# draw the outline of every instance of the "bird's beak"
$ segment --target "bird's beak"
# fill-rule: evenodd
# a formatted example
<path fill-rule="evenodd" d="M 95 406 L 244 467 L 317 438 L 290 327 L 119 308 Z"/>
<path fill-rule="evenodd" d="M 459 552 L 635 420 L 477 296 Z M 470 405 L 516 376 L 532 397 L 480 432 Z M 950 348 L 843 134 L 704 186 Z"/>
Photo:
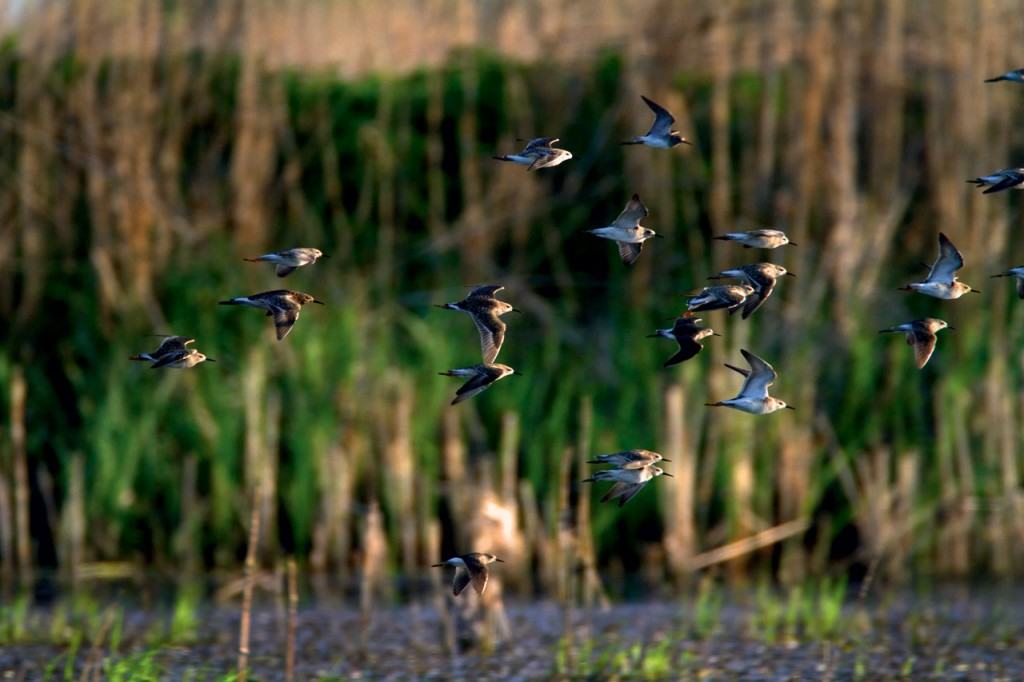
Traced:
<path fill-rule="evenodd" d="M 499 558 L 495 557 L 495 561 L 498 562 L 505 563 L 504 560 Z"/>
<path fill-rule="evenodd" d="M 970 293 L 981 294 L 982 292 L 982 291 L 974 289 L 972 289 L 968 292 Z"/>
<path fill-rule="evenodd" d="M 692 147 L 692 142 L 689 141 L 685 139 L 679 140 L 684 144 L 691 145 Z"/>
<path fill-rule="evenodd" d="M 952 326 L 947 326 L 946 329 L 952 331 L 956 330 L 956 328 Z"/>
<path fill-rule="evenodd" d="M 671 462 L 673 461 L 666 458 L 663 458 L 659 461 L 666 462 Z"/>
<path fill-rule="evenodd" d="M 516 308 L 513 307 L 510 312 L 520 313 L 521 315 L 522 311 L 520 309 Z"/>
<path fill-rule="evenodd" d="M 785 409 L 787 409 L 795 411 L 795 408 L 791 406 L 787 405 L 786 404 Z"/>
<path fill-rule="evenodd" d="M 662 475 L 670 477 L 675 477 L 671 474 L 663 471 L 662 474 Z M 667 460 L 662 460 L 665 461 L 669 461 Z"/>
<path fill-rule="evenodd" d="M 512 375 L 515 376 L 523 376 L 523 373 L 517 371 L 513 371 Z"/>
<path fill-rule="evenodd" d="M 711 336 L 717 336 L 721 337 L 722 335 L 716 332 L 712 332 Z"/>
<path fill-rule="evenodd" d="M 322 301 L 317 299 L 313 299 L 313 301 L 311 302 L 322 305 L 327 305 Z"/>
<path fill-rule="evenodd" d="M 797 276 L 795 273 L 787 271 L 786 276 L 788 276 L 796 278 Z"/>
<path fill-rule="evenodd" d="M 216 362 L 216 360 L 212 358 L 208 357 L 206 359 L 207 362 Z"/>
<path fill-rule="evenodd" d="M 652 237 L 659 238 L 665 239 L 664 235 L 659 234 L 655 233 Z"/>
<path fill-rule="evenodd" d="M 790 241 L 787 243 L 792 246 L 798 246 L 798 244 L 794 242 Z"/>

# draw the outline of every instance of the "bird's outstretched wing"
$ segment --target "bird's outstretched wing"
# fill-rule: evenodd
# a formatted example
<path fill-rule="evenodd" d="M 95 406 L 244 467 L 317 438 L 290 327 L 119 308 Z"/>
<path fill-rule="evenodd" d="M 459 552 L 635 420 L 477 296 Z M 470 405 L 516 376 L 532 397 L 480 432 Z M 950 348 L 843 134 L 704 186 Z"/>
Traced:
<path fill-rule="evenodd" d="M 954 281 L 956 271 L 963 267 L 964 262 L 961 254 L 944 233 L 940 233 L 938 238 L 939 244 L 939 254 L 937 259 L 930 270 L 926 281 L 950 284 Z"/>
<path fill-rule="evenodd" d="M 641 220 L 649 214 L 649 211 L 639 198 L 638 194 L 634 194 L 623 210 L 615 220 L 612 225 L 615 227 L 628 228 L 634 228 L 638 226 Z"/>
<path fill-rule="evenodd" d="M 479 332 L 483 363 L 493 363 L 499 353 L 504 340 L 505 332 L 507 327 L 494 312 L 474 312 L 471 316 Z"/>
<path fill-rule="evenodd" d="M 656 116 L 648 134 L 654 136 L 661 136 L 670 133 L 675 120 L 671 113 L 659 104 L 651 100 L 645 96 L 641 95 L 643 100 Z"/>
<path fill-rule="evenodd" d="M 915 329 L 906 335 L 909 344 L 913 345 L 914 349 L 917 366 L 920 369 L 926 365 L 933 353 L 937 342 L 937 338 L 935 334 L 922 329 Z"/>
<path fill-rule="evenodd" d="M 739 396 L 751 398 L 768 398 L 768 389 L 777 378 L 777 374 L 772 366 L 764 360 L 745 349 L 741 349 L 742 354 L 750 366 L 750 370 L 740 391 Z"/>
<path fill-rule="evenodd" d="M 643 248 L 643 243 L 620 242 L 616 242 L 619 254 L 623 262 L 627 265 L 632 265 L 638 260 Z"/>

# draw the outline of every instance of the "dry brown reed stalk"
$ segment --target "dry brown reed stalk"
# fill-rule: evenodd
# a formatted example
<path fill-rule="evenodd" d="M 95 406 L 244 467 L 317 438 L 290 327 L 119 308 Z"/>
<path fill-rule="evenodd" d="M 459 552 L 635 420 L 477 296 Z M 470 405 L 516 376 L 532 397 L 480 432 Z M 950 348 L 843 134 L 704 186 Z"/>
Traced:
<path fill-rule="evenodd" d="M 589 619 L 595 605 L 606 610 L 609 606 L 609 601 L 602 584 L 598 566 L 591 522 L 591 497 L 588 490 L 580 490 L 577 499 L 575 513 L 575 534 L 580 576 L 580 601 Z M 587 461 L 592 454 L 593 402 L 591 396 L 584 396 L 580 404 L 576 450 L 576 472 L 586 471 L 588 467 Z"/>
<path fill-rule="evenodd" d="M 692 557 L 689 561 L 689 570 L 696 571 L 721 563 L 729 562 L 749 555 L 754 552 L 806 531 L 810 526 L 810 521 L 806 519 L 795 519 L 718 548 L 704 552 Z"/>
<path fill-rule="evenodd" d="M 663 503 L 666 526 L 664 542 L 669 571 L 677 587 L 689 580 L 689 560 L 696 554 L 697 542 L 694 513 L 697 465 L 695 452 L 688 445 L 685 418 L 685 395 L 682 385 L 672 382 L 664 392 L 663 456 L 671 461 L 674 480 L 660 492 Z"/>
<path fill-rule="evenodd" d="M 372 499 L 364 519 L 362 538 L 362 550 L 360 580 L 360 628 L 359 643 L 361 660 L 368 660 L 370 652 L 371 631 L 373 624 L 373 612 L 378 595 L 385 587 L 388 546 L 383 517 L 378 502 Z"/>
<path fill-rule="evenodd" d="M 238 658 L 237 667 L 237 679 L 241 682 L 245 682 L 248 673 L 250 646 L 251 611 L 261 528 L 261 504 L 262 498 L 258 484 L 252 493 L 248 541 L 244 567 L 242 599 L 242 609 L 239 630 Z"/>
<path fill-rule="evenodd" d="M 572 463 L 574 458 L 572 448 L 566 448 L 559 461 L 555 532 L 555 542 L 558 548 L 559 561 L 559 588 L 557 594 L 562 611 L 562 636 L 565 648 L 566 669 L 570 671 L 575 669 L 576 652 L 575 631 L 575 604 L 578 582 L 576 542 L 575 531 L 570 504 Z"/>
<path fill-rule="evenodd" d="M 285 678 L 287 682 L 293 682 L 295 675 L 296 653 L 296 644 L 298 625 L 298 603 L 299 599 L 297 579 L 297 569 L 294 557 L 289 557 L 287 561 L 287 579 L 288 613 L 285 658 Z"/>
<path fill-rule="evenodd" d="M 19 578 L 22 584 L 29 584 L 32 578 L 33 570 L 30 527 L 30 496 L 26 442 L 26 429 L 25 416 L 27 387 L 21 367 L 16 365 L 11 372 L 9 390 L 9 428 L 12 457 L 11 464 L 14 493 L 15 549 Z"/>
<path fill-rule="evenodd" d="M 60 567 L 62 571 L 73 583 L 76 581 L 78 568 L 85 563 L 86 518 L 85 493 L 84 455 L 76 451 L 72 456 L 68 472 L 68 490 L 61 513 L 61 538 Z"/>
<path fill-rule="evenodd" d="M 452 657 L 458 654 L 456 631 L 456 626 L 452 610 L 449 606 L 450 601 L 447 595 L 449 591 L 446 587 L 445 581 L 447 577 L 441 570 L 435 569 L 430 572 L 432 591 L 435 610 L 441 622 L 441 639 L 443 650 Z M 441 561 L 443 550 L 441 539 L 440 526 L 437 520 L 432 519 L 428 523 L 426 538 L 427 546 L 431 555 L 438 558 L 437 561 Z"/>

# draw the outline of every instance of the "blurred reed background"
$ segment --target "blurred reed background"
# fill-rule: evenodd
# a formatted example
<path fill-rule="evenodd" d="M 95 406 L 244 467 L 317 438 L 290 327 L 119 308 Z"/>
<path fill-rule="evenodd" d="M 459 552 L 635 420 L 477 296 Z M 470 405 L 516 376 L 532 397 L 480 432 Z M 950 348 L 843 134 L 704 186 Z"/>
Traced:
<path fill-rule="evenodd" d="M 0 62 L 0 386 L 0 571 L 8 580 L 50 567 L 77 578 L 117 566 L 180 573 L 239 568 L 244 558 L 251 498 L 257 493 L 263 563 L 294 554 L 309 572 L 370 576 L 391 587 L 452 551 L 489 550 L 507 559 L 500 578 L 515 592 L 566 595 L 578 574 L 590 599 L 688 581 L 700 571 L 720 571 L 734 579 L 770 574 L 783 581 L 877 566 L 880 579 L 1019 574 L 1024 563 L 1024 499 L 1020 493 L 1023 311 L 1009 284 L 986 277 L 1024 259 L 1010 237 L 1021 221 L 1018 196 L 981 196 L 963 180 L 1020 162 L 1020 141 L 1012 128 L 1024 90 L 982 79 L 1020 66 L 1015 48 L 1024 38 L 1017 1 L 634 1 L 163 2 L 8 2 Z M 666 372 L 672 344 L 643 337 L 683 309 L 685 293 L 722 267 L 754 261 L 760 254 L 709 240 L 713 233 L 760 226 L 783 227 L 800 246 L 763 254 L 797 272 L 750 321 L 704 315 L 720 333 L 696 360 Z M 454 409 L 447 405 L 458 384 L 436 372 L 478 362 L 477 337 L 469 319 L 430 307 L 485 281 L 502 283 L 516 307 L 501 360 L 525 373 Z M 291 246 L 318 246 L 330 257 L 281 283 L 324 299 L 281 344 L 261 314 L 217 307 L 219 299 L 278 287 L 269 268 L 240 258 Z M 588 456 L 633 447 L 662 451 L 676 478 L 659 480 L 623 509 L 598 504 L 583 479 Z M 740 347 L 751 347 L 781 371 L 774 392 L 798 411 L 763 419 L 704 409 L 703 402 L 732 396 L 739 382 L 720 363 L 737 360 Z M 985 294 L 945 303 L 895 291 L 934 257 L 939 230 L 948 233 L 968 259 L 963 278 Z M 614 217 L 634 191 L 650 205 L 649 225 L 669 238 L 650 245 L 634 269 L 623 268 L 610 244 L 581 233 Z M 183 372 L 153 372 L 126 357 L 155 344 L 147 333 L 188 334 L 218 363 Z M 641 92 L 669 106 L 696 146 L 665 152 L 616 145 L 650 125 Z M 875 331 L 929 313 L 956 326 L 921 373 L 904 343 Z M 558 135 L 576 159 L 554 170 L 531 173 L 490 160 L 534 135 Z"/>

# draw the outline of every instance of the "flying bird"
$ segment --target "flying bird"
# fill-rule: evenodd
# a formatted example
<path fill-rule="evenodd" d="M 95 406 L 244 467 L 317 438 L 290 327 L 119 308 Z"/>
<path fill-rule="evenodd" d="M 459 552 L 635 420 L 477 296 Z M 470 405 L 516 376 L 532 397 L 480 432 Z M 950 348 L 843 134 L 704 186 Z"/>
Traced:
<path fill-rule="evenodd" d="M 552 147 L 560 139 L 556 137 L 543 137 L 529 140 L 523 150 L 517 154 L 494 156 L 494 159 L 528 166 L 528 170 L 532 170 L 559 165 L 574 157 L 568 150 Z"/>
<path fill-rule="evenodd" d="M 741 266 L 737 268 L 725 270 L 707 278 L 713 280 L 725 278 L 736 278 L 745 280 L 755 291 L 747 297 L 740 308 L 731 308 L 731 313 L 741 308 L 743 320 L 749 318 L 764 302 L 772 294 L 778 278 L 784 276 L 797 277 L 782 266 L 770 263 L 765 262 Z"/>
<path fill-rule="evenodd" d="M 757 229 L 748 231 L 730 232 L 712 238 L 716 240 L 731 241 L 739 242 L 746 248 L 773 249 L 786 245 L 798 246 L 795 242 L 791 241 L 783 231 L 772 229 Z"/>
<path fill-rule="evenodd" d="M 586 462 L 592 464 L 607 464 L 619 469 L 639 469 L 654 464 L 661 461 L 670 462 L 671 460 L 665 459 L 661 454 L 651 451 L 643 449 L 634 449 L 630 450 L 597 456 L 593 459 Z"/>
<path fill-rule="evenodd" d="M 645 96 L 641 95 L 643 100 L 655 115 L 655 119 L 647 134 L 634 137 L 627 141 L 620 143 L 624 145 L 634 145 L 641 144 L 655 148 L 664 149 L 671 148 L 679 144 L 692 144 L 677 131 L 672 130 L 675 120 L 671 113 L 663 107 Z"/>
<path fill-rule="evenodd" d="M 490 387 L 491 385 L 509 375 L 521 375 L 517 371 L 506 365 L 498 363 L 486 363 L 467 368 L 454 369 L 438 374 L 448 376 L 471 377 L 456 392 L 456 398 L 451 402 L 453 406 L 474 396 Z"/>
<path fill-rule="evenodd" d="M 683 362 L 695 356 L 704 347 L 699 341 L 708 336 L 722 336 L 709 328 L 699 326 L 701 320 L 687 313 L 677 317 L 671 329 L 658 329 L 646 338 L 656 338 L 660 337 L 674 340 L 678 345 L 678 351 L 663 363 L 663 367 L 669 367 Z"/>
<path fill-rule="evenodd" d="M 754 294 L 754 287 L 746 284 L 739 285 L 724 285 L 705 287 L 697 294 L 689 296 L 688 311 L 692 312 L 717 310 L 721 309 L 732 310 L 744 304 L 748 298 Z"/>
<path fill-rule="evenodd" d="M 638 258 L 642 250 L 644 241 L 654 237 L 661 237 L 654 230 L 642 227 L 639 222 L 650 213 L 639 197 L 638 194 L 634 194 L 621 213 L 610 226 L 592 229 L 587 231 L 597 236 L 616 241 L 620 256 L 626 265 L 632 265 Z"/>
<path fill-rule="evenodd" d="M 1021 83 L 1024 83 L 1024 69 L 1015 69 L 998 76 L 986 79 L 984 82 L 989 83 L 1003 81 L 1009 81 Z"/>
<path fill-rule="evenodd" d="M 174 335 L 168 335 L 163 337 L 161 342 L 156 350 L 148 353 L 142 353 L 130 356 L 130 360 L 141 361 L 155 362 L 163 356 L 172 353 L 185 350 L 189 344 L 194 343 L 195 339 L 184 336 Z"/>
<path fill-rule="evenodd" d="M 1019 298 L 1024 299 L 1024 267 L 1013 267 L 1003 273 L 992 275 L 991 278 L 1011 277 L 1015 279 L 1016 291 Z"/>
<path fill-rule="evenodd" d="M 977 177 L 966 181 L 969 183 L 974 184 L 978 187 L 986 187 L 982 194 L 994 193 L 1010 189 L 1014 189 L 1019 190 L 1024 189 L 1024 168 L 1010 168 L 997 171 L 993 173 Z"/>
<path fill-rule="evenodd" d="M 195 349 L 183 349 L 169 352 L 162 355 L 151 365 L 151 369 L 172 368 L 176 368 L 187 369 L 195 366 L 205 361 L 214 362 L 216 361 Z"/>
<path fill-rule="evenodd" d="M 581 482 L 591 482 L 610 481 L 615 482 L 600 500 L 604 502 L 618 498 L 620 508 L 639 492 L 651 480 L 661 475 L 672 476 L 653 464 L 636 468 L 615 468 L 595 472 Z"/>
<path fill-rule="evenodd" d="M 505 562 L 491 553 L 475 553 L 453 557 L 441 563 L 431 565 L 435 567 L 454 566 L 456 569 L 453 584 L 453 595 L 457 596 L 471 583 L 476 592 L 482 595 L 488 583 L 488 565 L 495 562 Z"/>
<path fill-rule="evenodd" d="M 302 307 L 308 303 L 325 304 L 307 293 L 288 290 L 274 290 L 246 296 L 237 297 L 224 301 L 220 301 L 219 305 L 242 305 L 254 307 L 266 310 L 266 315 L 273 316 L 277 339 L 282 340 L 288 335 L 298 318 Z"/>
<path fill-rule="evenodd" d="M 950 300 L 957 299 L 966 293 L 982 293 L 957 280 L 955 273 L 963 267 L 964 261 L 962 255 L 944 234 L 940 233 L 938 238 L 939 244 L 939 254 L 924 281 L 908 284 L 899 290 L 914 291 L 941 299 Z"/>
<path fill-rule="evenodd" d="M 320 258 L 325 257 L 319 249 L 313 248 L 299 247 L 262 255 L 254 258 L 244 258 L 248 262 L 270 262 L 275 264 L 275 271 L 278 277 L 285 277 L 300 267 L 314 263 Z"/>
<path fill-rule="evenodd" d="M 764 360 L 745 349 L 740 350 L 751 369 L 744 369 L 725 363 L 725 366 L 743 375 L 745 380 L 737 396 L 730 399 L 713 403 L 705 403 L 706 406 L 729 407 L 752 414 L 759 415 L 769 414 L 784 408 L 794 410 L 783 401 L 769 395 L 768 389 L 776 380 L 777 374 L 772 366 Z"/>
<path fill-rule="evenodd" d="M 935 318 L 923 318 L 882 330 L 878 333 L 905 333 L 907 343 L 914 347 L 916 363 L 919 370 L 926 365 L 933 353 L 937 342 L 937 331 L 944 329 L 954 329 L 943 320 Z"/>
<path fill-rule="evenodd" d="M 484 363 L 493 363 L 499 353 L 505 337 L 506 325 L 499 317 L 509 312 L 520 312 L 510 304 L 496 298 L 495 294 L 505 288 L 500 285 L 485 285 L 473 288 L 463 300 L 439 305 L 436 307 L 464 312 L 471 317 L 479 332 L 481 348 Z"/>

